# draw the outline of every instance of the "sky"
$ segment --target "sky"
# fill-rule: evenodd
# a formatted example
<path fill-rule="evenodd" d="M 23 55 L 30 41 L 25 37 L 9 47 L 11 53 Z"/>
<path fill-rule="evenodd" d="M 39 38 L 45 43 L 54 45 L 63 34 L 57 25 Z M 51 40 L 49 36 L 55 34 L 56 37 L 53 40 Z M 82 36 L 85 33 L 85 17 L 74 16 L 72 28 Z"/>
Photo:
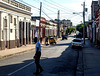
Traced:
<path fill-rule="evenodd" d="M 42 2 L 42 17 L 46 18 L 48 20 L 54 19 L 52 20 L 57 19 L 57 14 L 58 16 L 57 12 L 58 14 L 58 10 L 60 10 L 60 20 L 66 19 L 67 20 L 68 19 L 72 21 L 73 25 L 73 26 L 77 26 L 76 25 L 81 23 L 83 20 L 82 14 L 83 10 L 83 6 L 82 5 L 84 1 L 85 1 L 86 6 L 84 7 L 88 8 L 88 11 L 86 13 L 85 20 L 87 21 L 89 18 L 90 13 L 91 15 L 91 4 L 92 0 L 18 0 L 19 1 L 28 5 L 29 6 L 31 6 L 32 10 L 30 11 L 34 14 L 31 15 L 35 16 L 39 16 L 40 2 Z M 74 11 L 76 14 L 73 14 Z"/>

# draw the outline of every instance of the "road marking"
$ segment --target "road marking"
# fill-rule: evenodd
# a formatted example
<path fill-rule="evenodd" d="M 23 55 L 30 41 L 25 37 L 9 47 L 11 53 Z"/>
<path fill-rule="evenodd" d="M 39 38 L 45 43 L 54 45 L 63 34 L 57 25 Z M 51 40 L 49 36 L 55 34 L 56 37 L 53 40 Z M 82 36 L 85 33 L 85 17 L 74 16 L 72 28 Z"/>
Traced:
<path fill-rule="evenodd" d="M 21 70 L 34 63 L 34 61 L 30 63 L 17 70 L 13 72 L 8 74 L 8 76 L 12 75 L 17 72 Z"/>

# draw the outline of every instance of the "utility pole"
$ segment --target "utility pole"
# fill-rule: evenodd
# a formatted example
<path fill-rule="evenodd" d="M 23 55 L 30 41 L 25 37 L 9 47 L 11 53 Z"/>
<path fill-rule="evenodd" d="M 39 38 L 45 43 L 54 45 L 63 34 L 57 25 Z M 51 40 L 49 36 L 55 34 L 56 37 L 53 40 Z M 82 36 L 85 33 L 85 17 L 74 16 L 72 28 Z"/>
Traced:
<path fill-rule="evenodd" d="M 56 21 L 58 21 L 57 25 L 58 27 L 57 36 L 60 37 L 60 27 L 59 23 L 60 19 L 59 18 L 60 10 L 58 10 L 58 20 Z"/>
<path fill-rule="evenodd" d="M 85 2 L 83 2 L 83 25 L 84 23 L 83 30 L 83 39 L 85 45 Z"/>
<path fill-rule="evenodd" d="M 41 21 L 41 12 L 42 6 L 42 2 L 40 2 L 40 12 L 39 23 L 39 41 L 40 39 L 40 33 L 41 23 L 40 25 Z"/>

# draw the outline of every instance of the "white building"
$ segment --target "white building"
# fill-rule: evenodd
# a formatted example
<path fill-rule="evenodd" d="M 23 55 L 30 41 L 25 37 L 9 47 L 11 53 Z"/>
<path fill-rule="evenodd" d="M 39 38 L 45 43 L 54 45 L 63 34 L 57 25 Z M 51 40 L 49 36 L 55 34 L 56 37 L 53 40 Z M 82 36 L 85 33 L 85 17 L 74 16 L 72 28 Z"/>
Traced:
<path fill-rule="evenodd" d="M 11 48 L 18 47 L 22 45 L 25 45 L 31 43 L 32 39 L 31 33 L 32 33 L 30 29 L 31 23 L 31 19 L 30 21 L 31 17 L 31 9 L 30 7 L 18 2 L 14 0 L 0 0 L 0 48 L 1 50 L 7 48 Z"/>

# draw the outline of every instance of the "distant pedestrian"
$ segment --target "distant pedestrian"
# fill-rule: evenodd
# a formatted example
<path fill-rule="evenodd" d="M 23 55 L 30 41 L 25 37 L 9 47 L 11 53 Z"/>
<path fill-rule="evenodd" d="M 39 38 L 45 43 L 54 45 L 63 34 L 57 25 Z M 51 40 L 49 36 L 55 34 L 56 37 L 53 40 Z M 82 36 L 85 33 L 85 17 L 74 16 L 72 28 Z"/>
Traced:
<path fill-rule="evenodd" d="M 36 66 L 36 72 L 33 74 L 38 74 L 42 72 L 43 72 L 43 70 L 40 64 L 41 51 L 41 45 L 39 41 L 39 39 L 37 39 L 36 46 L 35 48 L 36 52 L 34 57 Z"/>
<path fill-rule="evenodd" d="M 48 38 L 49 37 L 45 36 L 45 45 L 48 45 Z"/>
<path fill-rule="evenodd" d="M 35 37 L 34 40 L 35 44 L 37 41 L 37 37 Z"/>

